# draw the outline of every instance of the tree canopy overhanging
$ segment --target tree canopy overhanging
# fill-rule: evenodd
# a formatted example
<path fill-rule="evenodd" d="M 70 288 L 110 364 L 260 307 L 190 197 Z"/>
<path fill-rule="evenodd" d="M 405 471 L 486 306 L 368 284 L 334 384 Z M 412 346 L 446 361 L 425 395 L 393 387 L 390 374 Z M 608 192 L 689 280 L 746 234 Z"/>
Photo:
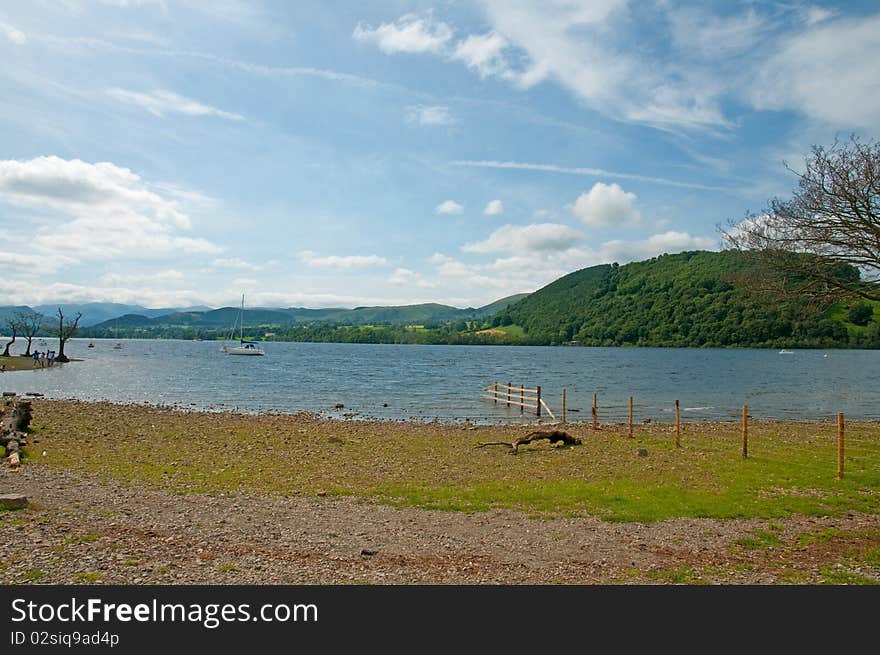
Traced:
<path fill-rule="evenodd" d="M 772 199 L 766 209 L 728 227 L 724 232 L 726 241 L 734 248 L 750 252 L 780 276 L 775 282 L 786 281 L 778 287 L 798 294 L 829 299 L 858 296 L 869 300 L 880 300 L 880 141 L 864 142 L 854 136 L 845 142 L 836 142 L 830 147 L 814 146 L 806 157 L 803 172 L 798 172 L 787 166 L 798 178 L 797 187 L 789 200 Z"/>

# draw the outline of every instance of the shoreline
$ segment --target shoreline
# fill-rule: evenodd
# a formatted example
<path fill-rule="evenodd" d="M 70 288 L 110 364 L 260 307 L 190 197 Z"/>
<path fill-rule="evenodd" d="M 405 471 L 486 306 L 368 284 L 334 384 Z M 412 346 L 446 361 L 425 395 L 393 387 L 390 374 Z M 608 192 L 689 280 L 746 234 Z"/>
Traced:
<path fill-rule="evenodd" d="M 105 399 L 84 399 L 72 397 L 55 397 L 36 392 L 16 392 L 19 396 L 47 403 L 64 403 L 177 412 L 186 415 L 258 417 L 308 417 L 318 420 L 337 421 L 341 423 L 358 423 L 430 425 L 452 427 L 501 428 L 554 428 L 564 426 L 587 428 L 591 426 L 591 417 L 580 410 L 576 412 L 585 416 L 564 423 L 546 418 L 526 417 L 520 416 L 520 420 L 513 419 L 492 421 L 483 417 L 476 420 L 470 417 L 459 419 L 428 418 L 420 419 L 416 417 L 386 418 L 363 415 L 359 411 L 347 417 L 348 411 L 338 415 L 332 413 L 354 408 L 329 408 L 323 412 L 305 409 L 286 411 L 249 411 L 238 408 L 216 408 L 200 407 L 193 403 L 167 403 L 143 401 L 116 401 Z M 836 424 L 837 419 L 835 413 L 819 418 L 801 418 L 755 417 L 750 414 L 749 424 L 785 425 Z M 682 418 L 681 425 L 696 428 L 710 426 L 737 426 L 742 423 L 738 415 L 728 419 L 696 420 L 689 421 Z M 667 421 L 653 419 L 649 422 L 635 421 L 635 429 L 674 428 L 674 419 L 671 415 Z M 874 418 L 846 418 L 847 425 L 880 425 L 880 417 Z M 598 420 L 599 429 L 627 429 L 627 421 L 606 421 Z"/>
<path fill-rule="evenodd" d="M 604 425 L 596 433 L 582 425 L 566 426 L 585 443 L 556 449 L 545 442 L 523 446 L 515 457 L 502 448 L 473 448 L 481 442 L 511 439 L 530 428 L 523 426 L 467 426 L 374 421 L 361 423 L 306 414 L 256 415 L 35 399 L 27 456 L 18 473 L 0 466 L 0 489 L 29 496 L 30 509 L 0 512 L 0 543 L 7 555 L 0 569 L 0 582 L 12 584 L 799 584 L 880 584 L 880 423 L 852 422 L 847 431 L 847 478 L 835 481 L 833 423 L 753 422 L 749 461 L 741 459 L 738 425 L 716 423 L 686 424 L 677 450 L 671 424 L 637 426 L 634 440 L 627 438 L 625 425 Z"/>

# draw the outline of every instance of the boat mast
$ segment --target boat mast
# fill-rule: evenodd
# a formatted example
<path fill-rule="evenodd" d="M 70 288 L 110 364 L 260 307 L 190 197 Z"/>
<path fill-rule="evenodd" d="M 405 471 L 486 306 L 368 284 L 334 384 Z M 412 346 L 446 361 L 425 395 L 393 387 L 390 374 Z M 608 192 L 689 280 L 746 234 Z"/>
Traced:
<path fill-rule="evenodd" d="M 243 342 L 243 321 L 244 299 L 244 294 L 242 294 L 242 298 L 241 305 L 239 321 L 240 323 L 240 342 Z"/>

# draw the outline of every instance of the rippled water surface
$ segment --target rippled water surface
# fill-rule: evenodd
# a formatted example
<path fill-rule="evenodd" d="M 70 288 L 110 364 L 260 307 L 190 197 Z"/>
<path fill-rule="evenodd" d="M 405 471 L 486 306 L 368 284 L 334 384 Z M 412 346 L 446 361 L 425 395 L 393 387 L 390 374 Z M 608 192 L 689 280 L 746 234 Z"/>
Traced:
<path fill-rule="evenodd" d="M 192 408 L 257 412 L 318 411 L 332 416 L 487 421 L 519 420 L 520 413 L 481 398 L 481 388 L 495 381 L 541 387 L 551 409 L 560 410 L 562 389 L 566 388 L 571 421 L 589 420 L 593 392 L 599 392 L 599 420 L 625 420 L 629 395 L 635 397 L 637 419 L 671 420 L 674 400 L 679 398 L 685 419 L 733 419 L 746 402 L 753 417 L 802 419 L 830 417 L 842 410 L 850 418 L 880 418 L 880 351 L 832 350 L 797 350 L 785 356 L 775 350 L 389 345 L 296 343 L 265 343 L 265 357 L 226 356 L 219 351 L 219 341 L 124 340 L 122 349 L 113 349 L 114 341 L 94 340 L 95 348 L 87 348 L 88 339 L 70 341 L 66 354 L 84 360 L 48 369 L 0 374 L 0 389 L 40 393 L 49 397 L 181 405 Z M 48 340 L 38 350 L 57 345 Z"/>

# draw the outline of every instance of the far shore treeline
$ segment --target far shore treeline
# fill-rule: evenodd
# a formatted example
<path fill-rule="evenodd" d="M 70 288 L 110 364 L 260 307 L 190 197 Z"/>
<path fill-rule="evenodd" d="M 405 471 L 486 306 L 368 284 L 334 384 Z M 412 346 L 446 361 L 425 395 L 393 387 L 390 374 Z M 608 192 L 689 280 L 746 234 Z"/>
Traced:
<path fill-rule="evenodd" d="M 762 265 L 745 253 L 730 250 L 719 252 L 696 251 L 658 257 L 624 265 L 613 264 L 594 266 L 566 275 L 534 293 L 509 297 L 478 309 L 460 309 L 439 304 L 358 308 L 354 310 L 264 309 L 244 310 L 245 338 L 272 341 L 366 343 L 711 347 L 755 347 L 880 348 L 880 302 L 857 299 L 822 303 L 813 298 L 781 298 L 761 291 Z M 206 311 L 178 311 L 158 316 L 128 314 L 79 329 L 78 338 L 162 338 L 220 340 L 228 338 L 239 313 L 237 307 Z M 858 270 L 844 266 L 839 274 L 858 277 Z"/>

